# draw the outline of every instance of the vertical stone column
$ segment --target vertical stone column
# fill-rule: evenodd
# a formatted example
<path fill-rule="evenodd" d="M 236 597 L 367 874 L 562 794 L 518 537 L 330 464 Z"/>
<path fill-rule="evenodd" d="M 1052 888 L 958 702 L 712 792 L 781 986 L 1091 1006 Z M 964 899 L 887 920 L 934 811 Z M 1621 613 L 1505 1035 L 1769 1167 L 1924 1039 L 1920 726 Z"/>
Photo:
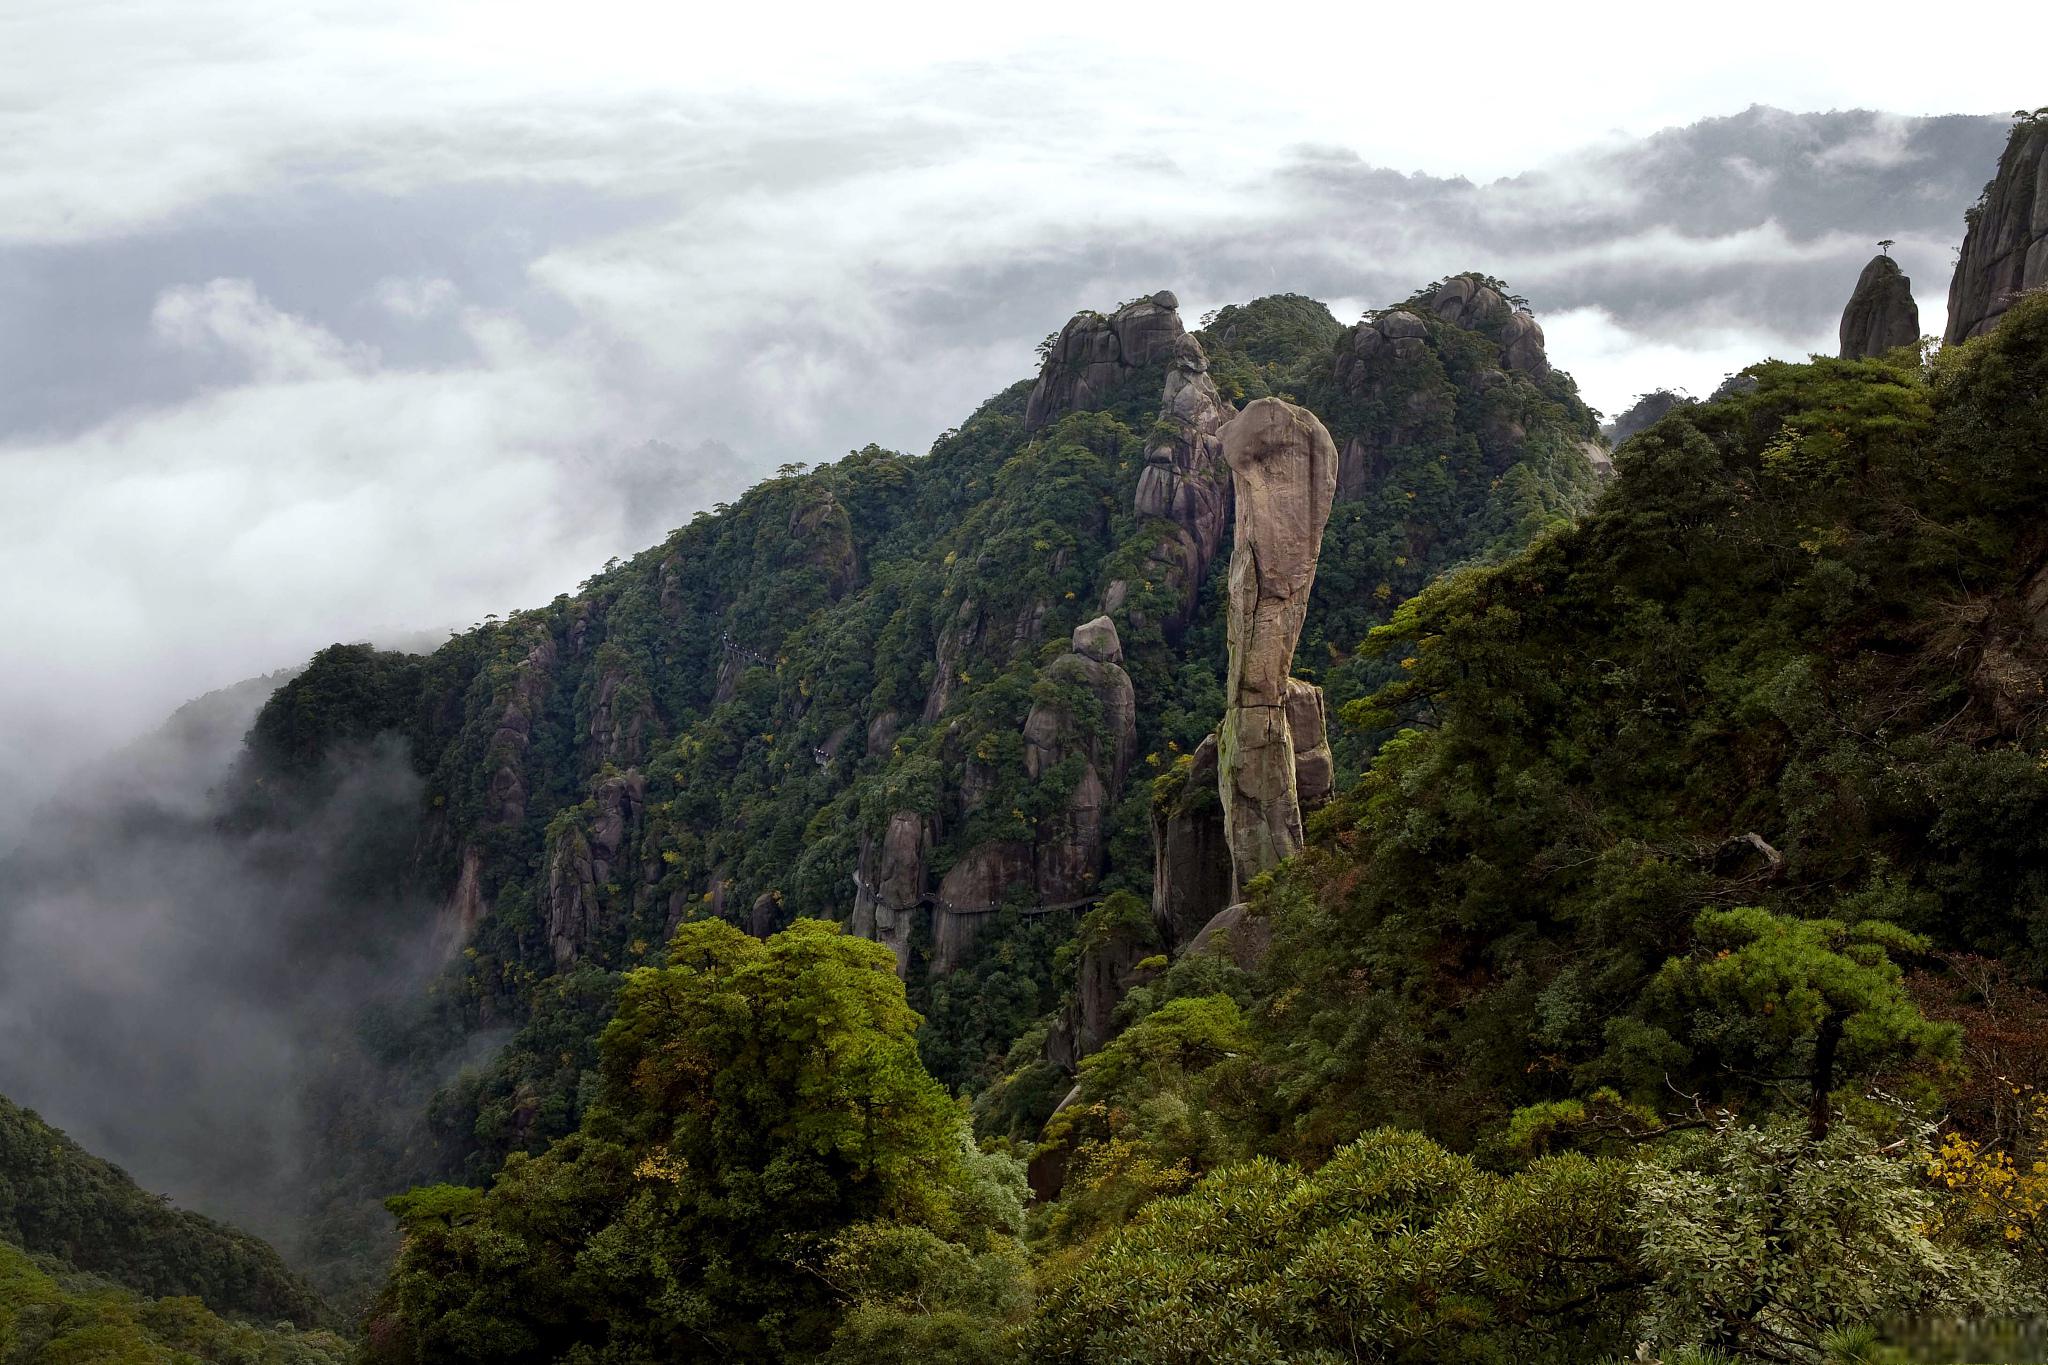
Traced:
<path fill-rule="evenodd" d="M 1334 497 L 1338 462 L 1333 440 L 1315 414 L 1281 399 L 1256 399 L 1222 429 L 1224 452 L 1234 482 L 1235 540 L 1229 578 L 1227 707 L 1219 733 L 1219 791 L 1237 888 L 1300 848 L 1303 838 L 1295 743 L 1288 715 L 1291 666 L 1315 576 L 1320 544 Z"/>

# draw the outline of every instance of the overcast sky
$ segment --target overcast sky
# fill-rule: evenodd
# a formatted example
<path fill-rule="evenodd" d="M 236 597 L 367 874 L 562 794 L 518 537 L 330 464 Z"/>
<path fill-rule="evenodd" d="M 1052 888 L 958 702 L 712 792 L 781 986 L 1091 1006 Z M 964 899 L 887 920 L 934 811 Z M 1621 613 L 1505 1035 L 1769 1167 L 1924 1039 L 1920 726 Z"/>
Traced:
<path fill-rule="evenodd" d="M 1315 293 L 1347 320 L 1446 272 L 1481 268 L 1510 280 L 1539 310 L 1556 360 L 1609 412 L 1660 383 L 1703 391 L 1749 360 L 1831 346 L 1838 311 L 1876 236 L 1896 237 L 1928 330 L 1937 334 L 1961 213 L 1993 168 L 2005 111 L 2045 100 L 2038 46 L 1989 37 L 2040 30 L 2033 5 L 1977 4 L 1951 32 L 1923 5 L 1689 7 L 1589 6 L 1106 7 L 573 5 L 12 0 L 0 8 L 0 841 L 37 793 L 193 694 L 298 660 L 325 642 L 453 626 L 548 598 L 785 461 L 829 459 L 871 441 L 914 452 L 1033 364 L 1032 345 L 1076 309 L 1173 287 L 1188 315 L 1271 291 Z"/>

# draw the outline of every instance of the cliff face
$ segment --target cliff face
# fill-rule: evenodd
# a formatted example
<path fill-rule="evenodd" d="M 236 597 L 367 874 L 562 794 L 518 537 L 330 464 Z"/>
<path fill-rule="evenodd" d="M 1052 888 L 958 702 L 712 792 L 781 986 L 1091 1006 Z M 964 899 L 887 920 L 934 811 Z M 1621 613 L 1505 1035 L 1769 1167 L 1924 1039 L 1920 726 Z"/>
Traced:
<path fill-rule="evenodd" d="M 1841 319 L 1839 329 L 1840 357 L 1850 359 L 1878 356 L 1901 346 L 1913 345 L 1919 338 L 1919 312 L 1911 292 L 1911 281 L 1888 255 L 1874 256 L 1861 273 Z"/>
<path fill-rule="evenodd" d="M 1983 198 L 1966 219 L 1967 231 L 1950 289 L 1945 342 L 1951 344 L 1986 334 L 2022 292 L 2048 285 L 2048 120 L 2030 119 L 2017 124 Z"/>

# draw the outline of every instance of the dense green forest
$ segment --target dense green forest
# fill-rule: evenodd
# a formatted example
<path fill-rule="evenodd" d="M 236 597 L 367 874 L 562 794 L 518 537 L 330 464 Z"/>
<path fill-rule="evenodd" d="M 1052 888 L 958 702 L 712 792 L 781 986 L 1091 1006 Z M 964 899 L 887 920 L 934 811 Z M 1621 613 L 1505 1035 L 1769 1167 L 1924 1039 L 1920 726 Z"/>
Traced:
<path fill-rule="evenodd" d="M 344 1323 L 271 1249 L 256 1239 L 193 1213 L 177 1210 L 137 1187 L 121 1170 L 88 1154 L 32 1113 L 0 1099 L 0 1360 L 12 1365 L 191 1365 L 336 1365 L 351 1358 L 351 1343 L 334 1330 Z"/>
<path fill-rule="evenodd" d="M 1999 1317 L 2040 1304 L 2047 1189 L 2039 990 L 2044 630 L 2036 618 L 2048 469 L 2048 299 L 2028 300 L 1992 335 L 1936 357 L 1757 365 L 1749 391 L 1677 411 L 1627 444 L 1596 510 L 1499 563 L 1453 574 L 1402 605 L 1365 642 L 1390 679 L 1346 708 L 1347 725 L 1380 740 L 1368 771 L 1315 817 L 1311 848 L 1250 889 L 1273 946 L 1247 969 L 1227 953 L 1184 953 L 1121 1002 L 1116 1036 L 1080 1062 L 1078 1095 L 1047 1126 L 982 1094 L 980 1150 L 915 1053 L 916 1028 L 886 951 L 806 919 L 761 942 L 707 917 L 625 978 L 576 1130 L 477 1189 L 439 1186 L 393 1201 L 408 1238 L 372 1337 L 389 1360 L 784 1358 L 1023 1360 L 1585 1360 L 1649 1349 L 1781 1360 L 1870 1359 L 1873 1335 L 1916 1317 Z M 1058 1197 L 1023 1205 L 1023 1166 L 1057 1149 L 1066 1170 Z"/>

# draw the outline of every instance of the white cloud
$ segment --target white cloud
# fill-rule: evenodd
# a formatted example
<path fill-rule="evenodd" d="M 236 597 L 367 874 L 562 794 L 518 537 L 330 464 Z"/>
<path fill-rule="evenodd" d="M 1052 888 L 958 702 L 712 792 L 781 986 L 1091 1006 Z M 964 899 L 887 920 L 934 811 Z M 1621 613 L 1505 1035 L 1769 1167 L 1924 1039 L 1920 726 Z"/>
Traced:
<path fill-rule="evenodd" d="M 374 301 L 392 316 L 408 322 L 420 322 L 445 314 L 456 306 L 460 292 L 450 280 L 438 277 L 418 277 L 404 278 L 388 276 L 378 282 L 373 291 Z"/>
<path fill-rule="evenodd" d="M 151 326 L 164 342 L 192 351 L 223 354 L 242 361 L 250 375 L 260 381 L 307 380 L 365 372 L 378 363 L 375 348 L 346 343 L 320 327 L 279 310 L 260 297 L 250 280 L 221 278 L 199 286 L 176 286 L 161 294 L 151 314 Z"/>
<path fill-rule="evenodd" d="M 1763 99 L 1806 109 L 1892 99 L 1898 7 L 1880 4 L 1859 24 L 1740 4 L 1686 38 L 1684 63 L 1640 7 L 1599 4 L 1568 23 L 1523 5 L 1462 14 L 1457 35 L 1427 8 L 1267 17 L 1269 43 L 1243 43 L 1241 6 L 1017 13 L 962 7 L 669 7 L 374 0 L 322 12 L 236 0 L 98 0 L 0 10 L 0 292 L 70 262 L 43 312 L 0 315 L 75 358 L 66 397 L 0 431 L 0 781 L 31 789 L 86 743 L 110 743 L 197 691 L 288 662 L 332 639 L 473 618 L 545 599 L 785 460 L 824 460 L 869 440 L 914 451 L 1032 365 L 1031 345 L 1074 309 L 1174 287 L 1190 312 L 1280 289 L 1320 294 L 1346 319 L 1447 271 L 1485 268 L 1521 287 L 1543 312 L 1553 355 L 1603 408 L 1672 381 L 1698 389 L 1765 352 L 1818 344 L 1874 235 L 1898 236 L 1932 330 L 1950 242 L 1870 212 L 1833 234 L 1769 207 L 1801 182 L 1760 151 L 1728 155 L 1726 182 L 1756 201 L 1699 224 L 1671 212 L 1708 152 L 1660 139 L 1673 164 L 1643 158 L 1636 135 Z M 2038 80 L 2027 55 L 1999 49 L 1941 61 L 1936 41 L 1917 49 L 1915 97 L 1933 108 L 2012 107 Z M 1909 125 L 1892 120 L 1838 149 L 1830 175 L 1896 169 Z M 313 214 L 339 215 L 282 252 L 259 239 L 281 206 Z M 1473 178 L 1404 180 L 1385 165 Z M 1789 117 L 1761 122 L 1796 140 L 1806 125 Z"/>

